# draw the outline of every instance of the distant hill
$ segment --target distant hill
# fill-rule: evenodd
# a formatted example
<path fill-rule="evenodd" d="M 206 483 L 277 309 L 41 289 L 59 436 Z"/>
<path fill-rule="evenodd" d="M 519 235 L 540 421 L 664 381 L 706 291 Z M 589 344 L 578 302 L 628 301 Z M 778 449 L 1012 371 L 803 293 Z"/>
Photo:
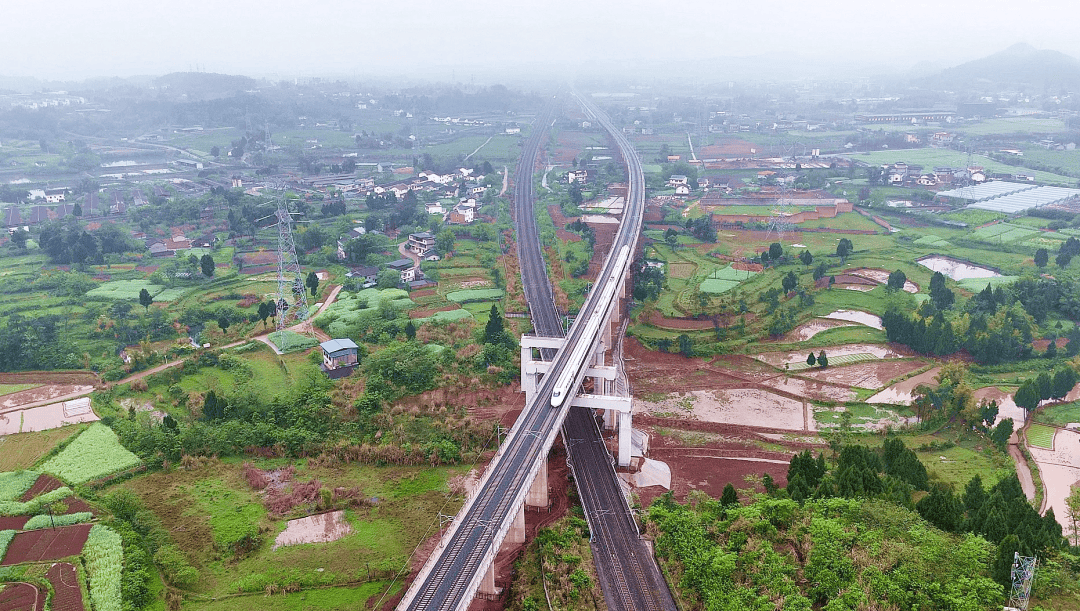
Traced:
<path fill-rule="evenodd" d="M 913 83 L 924 87 L 939 88 L 1034 87 L 1051 91 L 1059 89 L 1080 89 L 1080 63 L 1077 59 L 1057 51 L 1036 49 L 1028 44 L 1020 43 L 987 57 L 975 60 L 926 76 L 914 79 Z"/>
<path fill-rule="evenodd" d="M 254 79 L 244 76 L 196 72 L 177 72 L 162 76 L 154 80 L 154 85 L 158 87 L 167 87 L 167 92 L 170 97 L 185 94 L 191 99 L 212 99 L 234 95 L 238 92 L 256 88 L 259 82 Z"/>

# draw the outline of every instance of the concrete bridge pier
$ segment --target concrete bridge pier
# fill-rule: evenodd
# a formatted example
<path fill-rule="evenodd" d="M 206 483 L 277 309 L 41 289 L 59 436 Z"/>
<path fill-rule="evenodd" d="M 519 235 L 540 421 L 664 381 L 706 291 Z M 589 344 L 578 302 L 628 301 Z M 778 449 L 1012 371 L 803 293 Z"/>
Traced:
<path fill-rule="evenodd" d="M 549 505 L 548 476 L 548 465 L 545 460 L 541 465 L 531 485 L 524 503 L 519 507 L 512 524 L 500 548 L 500 553 L 511 551 L 526 542 L 525 508 L 530 507 L 547 509 Z M 489 567 L 477 591 L 480 596 L 498 596 L 500 592 L 495 584 L 495 561 Z"/>

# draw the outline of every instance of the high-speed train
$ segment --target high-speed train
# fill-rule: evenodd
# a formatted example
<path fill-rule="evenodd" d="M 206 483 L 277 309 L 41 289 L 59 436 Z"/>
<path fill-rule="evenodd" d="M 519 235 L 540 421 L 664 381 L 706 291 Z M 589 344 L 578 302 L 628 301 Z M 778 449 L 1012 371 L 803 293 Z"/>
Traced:
<path fill-rule="evenodd" d="M 555 385 L 550 402 L 552 407 L 556 408 L 560 407 L 572 390 L 571 386 L 575 383 L 593 346 L 594 340 L 605 318 L 607 307 L 596 307 L 586 322 L 585 328 L 573 350 Z M 612 268 L 612 273 L 605 284 L 603 291 L 597 304 L 606 304 L 610 302 L 620 283 L 619 281 L 630 253 L 630 246 L 623 246 L 616 256 L 615 264 Z"/>

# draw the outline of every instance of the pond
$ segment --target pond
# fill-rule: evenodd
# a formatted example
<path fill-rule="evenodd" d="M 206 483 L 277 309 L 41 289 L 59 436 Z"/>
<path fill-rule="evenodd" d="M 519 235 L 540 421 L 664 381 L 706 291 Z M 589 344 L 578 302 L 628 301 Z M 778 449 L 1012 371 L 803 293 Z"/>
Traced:
<path fill-rule="evenodd" d="M 974 278 L 983 278 L 1000 277 L 1001 274 L 988 268 L 978 266 L 951 258 L 938 255 L 933 255 L 917 260 L 919 264 L 936 272 L 940 272 L 956 281 Z"/>

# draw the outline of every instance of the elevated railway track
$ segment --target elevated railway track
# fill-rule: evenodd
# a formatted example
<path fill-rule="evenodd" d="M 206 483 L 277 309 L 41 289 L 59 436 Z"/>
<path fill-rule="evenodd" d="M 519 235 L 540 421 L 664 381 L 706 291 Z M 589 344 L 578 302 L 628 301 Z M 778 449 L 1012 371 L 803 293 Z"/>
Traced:
<path fill-rule="evenodd" d="M 640 161 L 630 144 L 590 102 L 579 98 L 579 102 L 607 129 L 619 147 L 628 168 L 629 190 L 623 221 L 603 267 L 561 349 L 543 357 L 552 359 L 551 369 L 524 410 L 471 496 L 402 600 L 398 609 L 466 609 L 477 591 L 528 492 L 529 485 L 541 467 L 560 429 L 567 446 L 568 456 L 586 508 L 598 570 L 609 608 L 675 611 L 674 603 L 649 551 L 640 538 L 590 410 L 569 407 L 570 401 L 552 400 L 559 380 L 576 390 L 600 334 L 597 316 L 605 320 L 618 301 L 618 289 L 627 276 L 640 230 L 644 204 L 644 181 Z M 525 294 L 538 335 L 562 336 L 561 318 L 555 306 L 533 214 L 533 170 L 554 109 L 550 104 L 537 119 L 536 127 L 525 144 L 515 183 L 518 229 L 518 248 Z M 584 344 L 590 350 L 574 350 Z"/>

